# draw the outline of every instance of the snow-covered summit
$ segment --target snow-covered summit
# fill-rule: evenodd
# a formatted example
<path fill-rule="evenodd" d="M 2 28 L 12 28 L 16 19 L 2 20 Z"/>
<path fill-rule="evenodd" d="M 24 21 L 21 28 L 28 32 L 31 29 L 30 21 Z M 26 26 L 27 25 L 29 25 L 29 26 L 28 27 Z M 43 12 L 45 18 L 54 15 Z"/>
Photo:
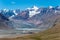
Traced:
<path fill-rule="evenodd" d="M 53 6 L 49 6 L 49 9 L 53 8 Z"/>
<path fill-rule="evenodd" d="M 3 9 L 4 12 L 8 12 L 9 10 L 5 8 L 6 9 Z"/>
<path fill-rule="evenodd" d="M 39 8 L 36 6 L 31 7 L 33 8 L 27 8 L 29 11 L 29 17 L 31 17 L 41 12 L 37 11 Z"/>

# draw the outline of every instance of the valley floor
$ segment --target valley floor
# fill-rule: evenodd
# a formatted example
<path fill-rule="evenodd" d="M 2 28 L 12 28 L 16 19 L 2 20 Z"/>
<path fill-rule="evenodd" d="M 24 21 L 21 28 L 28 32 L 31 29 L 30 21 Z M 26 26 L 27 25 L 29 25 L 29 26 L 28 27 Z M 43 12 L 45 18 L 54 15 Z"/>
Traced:
<path fill-rule="evenodd" d="M 0 40 L 60 40 L 60 23 L 59 22 L 55 24 L 54 24 L 52 28 L 44 31 L 45 32 L 41 32 L 36 34 L 28 35 L 20 37 L 10 38 L 0 38 Z M 19 34 L 18 36 L 20 36 Z"/>

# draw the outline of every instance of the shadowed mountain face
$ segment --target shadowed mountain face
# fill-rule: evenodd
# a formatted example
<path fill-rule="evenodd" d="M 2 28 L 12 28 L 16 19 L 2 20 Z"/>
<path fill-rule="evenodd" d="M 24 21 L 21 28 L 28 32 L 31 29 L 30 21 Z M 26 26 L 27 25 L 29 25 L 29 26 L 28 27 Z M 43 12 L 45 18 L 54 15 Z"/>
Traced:
<path fill-rule="evenodd" d="M 0 29 L 10 29 L 12 28 L 8 26 L 7 23 L 9 23 L 9 19 L 6 17 L 1 13 L 0 14 Z"/>

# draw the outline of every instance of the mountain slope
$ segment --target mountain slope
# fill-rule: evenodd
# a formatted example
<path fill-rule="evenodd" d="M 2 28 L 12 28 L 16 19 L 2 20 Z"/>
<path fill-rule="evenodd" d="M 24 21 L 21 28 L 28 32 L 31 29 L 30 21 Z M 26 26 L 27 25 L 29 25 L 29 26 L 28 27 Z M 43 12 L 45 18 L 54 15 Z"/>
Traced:
<path fill-rule="evenodd" d="M 60 40 L 60 19 L 59 19 L 57 20 L 56 20 L 52 28 L 49 29 L 39 33 L 26 36 L 14 38 L 1 38 L 0 40 Z"/>
<path fill-rule="evenodd" d="M 27 39 L 30 40 L 28 39 L 35 40 L 60 40 L 60 20 L 54 24 L 52 28 L 47 30 L 43 32 L 41 32 L 37 34 L 32 35 L 25 37 L 23 37 L 27 40 Z"/>

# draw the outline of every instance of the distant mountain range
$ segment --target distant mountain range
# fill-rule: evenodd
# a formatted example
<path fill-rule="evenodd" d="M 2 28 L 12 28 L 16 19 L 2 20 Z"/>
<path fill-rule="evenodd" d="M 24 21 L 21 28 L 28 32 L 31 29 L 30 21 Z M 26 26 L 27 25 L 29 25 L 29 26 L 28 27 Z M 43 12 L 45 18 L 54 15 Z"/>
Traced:
<path fill-rule="evenodd" d="M 35 6 L 33 6 L 33 7 L 25 9 L 26 10 L 20 11 L 20 9 L 12 10 L 5 9 L 1 10 L 0 11 L 0 18 L 1 18 L 0 21 L 3 21 L 1 19 L 3 19 L 3 20 L 6 24 L 4 25 L 10 26 L 12 28 L 19 30 L 18 28 L 35 28 L 43 30 L 47 29 L 52 27 L 56 20 L 58 20 L 60 17 L 60 6 L 53 7 L 51 6 L 47 7 L 43 7 L 39 8 Z M 6 20 L 6 21 L 5 22 L 5 20 Z"/>

